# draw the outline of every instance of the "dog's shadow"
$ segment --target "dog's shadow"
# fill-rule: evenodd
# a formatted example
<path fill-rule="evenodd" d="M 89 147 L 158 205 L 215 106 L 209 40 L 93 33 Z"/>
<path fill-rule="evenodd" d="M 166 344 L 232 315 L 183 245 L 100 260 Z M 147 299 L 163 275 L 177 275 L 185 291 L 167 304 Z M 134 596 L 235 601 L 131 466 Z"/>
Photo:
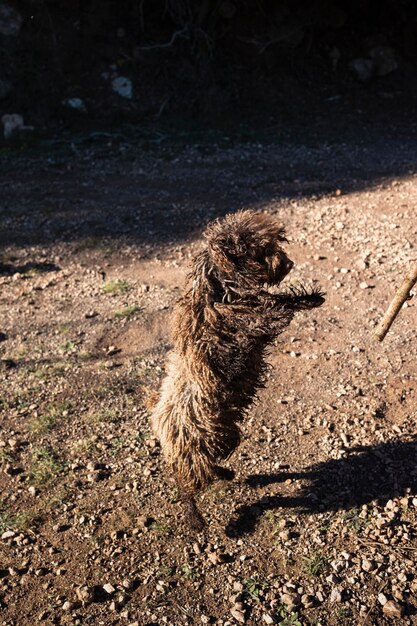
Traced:
<path fill-rule="evenodd" d="M 277 474 L 260 474 L 250 475 L 245 482 L 255 489 L 291 479 L 300 480 L 309 483 L 302 487 L 296 496 L 269 495 L 264 491 L 262 497 L 253 502 L 236 509 L 226 528 L 226 534 L 231 537 L 237 537 L 254 532 L 260 518 L 266 511 L 281 508 L 297 509 L 301 514 L 307 514 L 351 509 L 377 500 L 383 503 L 394 497 L 404 494 L 406 488 L 410 488 L 410 493 L 414 494 L 417 487 L 417 439 L 405 442 L 398 440 L 373 446 L 362 446 L 348 449 L 346 458 L 333 459 L 314 465 L 299 473 L 284 472 Z"/>

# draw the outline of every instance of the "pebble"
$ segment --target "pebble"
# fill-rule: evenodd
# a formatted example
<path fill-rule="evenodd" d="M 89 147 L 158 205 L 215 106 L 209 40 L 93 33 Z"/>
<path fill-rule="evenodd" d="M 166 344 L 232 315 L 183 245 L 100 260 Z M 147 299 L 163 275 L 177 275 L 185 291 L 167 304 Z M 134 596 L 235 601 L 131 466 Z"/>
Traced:
<path fill-rule="evenodd" d="M 232 616 L 240 623 L 245 623 L 245 615 L 244 611 L 240 608 L 239 607 L 241 606 L 240 603 L 236 605 L 230 611 Z"/>
<path fill-rule="evenodd" d="M 93 601 L 94 593 L 94 589 L 90 587 L 86 586 L 83 586 L 76 588 L 75 592 L 78 599 L 80 601 L 86 604 L 90 603 Z"/>
<path fill-rule="evenodd" d="M 11 530 L 9 530 L 4 532 L 3 532 L 1 536 L 1 539 L 7 539 L 11 538 L 15 536 L 15 532 Z"/>
<path fill-rule="evenodd" d="M 282 593 L 281 598 L 282 602 L 289 607 L 298 606 L 301 602 L 301 598 L 299 594 L 297 593 Z"/>
<path fill-rule="evenodd" d="M 274 618 L 269 614 L 265 614 L 267 613 L 263 614 L 262 618 L 265 623 L 269 625 L 274 624 L 275 622 Z"/>
<path fill-rule="evenodd" d="M 388 600 L 383 606 L 383 613 L 388 617 L 396 618 L 400 618 L 403 616 L 404 612 L 404 607 L 397 602 L 396 602 L 392 600 Z"/>
<path fill-rule="evenodd" d="M 362 568 L 364 572 L 373 572 L 371 571 L 375 569 L 375 564 L 374 562 L 369 560 L 370 559 L 363 559 L 362 562 Z"/>
<path fill-rule="evenodd" d="M 344 568 L 344 564 L 342 561 L 338 560 L 333 560 L 330 564 L 332 568 L 333 569 L 338 573 L 342 571 Z"/>
<path fill-rule="evenodd" d="M 331 592 L 330 597 L 330 602 L 333 603 L 340 603 L 342 600 L 342 595 L 340 591 L 337 587 L 334 587 Z"/>
<path fill-rule="evenodd" d="M 110 583 L 106 583 L 103 587 L 104 591 L 108 594 L 111 595 L 115 592 L 115 588 Z"/>

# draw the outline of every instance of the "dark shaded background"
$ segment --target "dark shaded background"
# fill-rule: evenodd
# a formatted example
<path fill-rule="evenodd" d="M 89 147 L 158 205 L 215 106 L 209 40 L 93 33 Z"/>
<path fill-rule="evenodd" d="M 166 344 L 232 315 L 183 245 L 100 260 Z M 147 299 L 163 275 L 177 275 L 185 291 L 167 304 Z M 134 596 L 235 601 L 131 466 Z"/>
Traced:
<path fill-rule="evenodd" d="M 0 34 L 0 80 L 7 81 L 11 91 L 0 99 L 0 113 L 20 113 L 27 124 L 84 122 L 92 119 L 113 122 L 168 118 L 181 125 L 195 120 L 221 124 L 243 119 L 258 121 L 284 119 L 289 124 L 302 108 L 308 113 L 319 113 L 326 99 L 337 101 L 348 94 L 350 108 L 365 98 L 377 108 L 403 108 L 409 111 L 416 98 L 417 6 L 413 0 L 102 0 L 69 1 L 64 0 L 9 0 L 0 4 L 15 9 L 20 17 L 19 33 Z M 370 61 L 373 50 L 381 46 L 392 51 L 398 68 L 384 75 L 371 71 L 369 76 L 360 76 L 351 66 L 356 59 Z M 123 98 L 112 90 L 111 81 L 116 76 L 125 76 L 132 82 L 133 98 Z M 86 111 L 75 111 L 63 105 L 63 99 L 82 98 Z"/>

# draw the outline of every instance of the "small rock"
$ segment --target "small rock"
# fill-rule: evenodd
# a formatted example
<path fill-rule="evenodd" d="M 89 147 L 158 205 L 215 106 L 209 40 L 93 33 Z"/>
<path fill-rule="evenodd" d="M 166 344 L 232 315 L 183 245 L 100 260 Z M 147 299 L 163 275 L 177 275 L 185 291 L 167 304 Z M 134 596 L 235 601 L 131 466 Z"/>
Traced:
<path fill-rule="evenodd" d="M 375 564 L 371 561 L 367 559 L 363 559 L 362 562 L 362 569 L 367 572 L 368 572 L 372 571 L 375 567 Z"/>
<path fill-rule="evenodd" d="M 306 608 L 310 608 L 312 607 L 316 604 L 315 600 L 316 600 L 314 596 L 309 594 L 305 594 L 301 597 L 301 601 L 302 605 Z"/>
<path fill-rule="evenodd" d="M 134 583 L 132 580 L 128 579 L 124 579 L 122 582 L 122 587 L 128 591 L 133 589 L 134 585 Z"/>
<path fill-rule="evenodd" d="M 334 587 L 331 592 L 330 597 L 330 602 L 333 603 L 340 603 L 342 600 L 342 595 L 340 591 L 337 587 Z"/>
<path fill-rule="evenodd" d="M 284 604 L 289 607 L 291 607 L 299 605 L 301 601 L 301 597 L 296 593 L 285 593 L 281 595 L 281 599 Z"/>
<path fill-rule="evenodd" d="M 69 611 L 73 609 L 74 607 L 74 603 L 69 601 L 65 601 L 63 605 L 62 604 L 62 609 L 65 611 Z"/>
<path fill-rule="evenodd" d="M 404 607 L 399 604 L 399 603 L 392 600 L 388 600 L 383 606 L 383 613 L 388 617 L 396 618 L 400 618 L 403 616 L 404 612 Z"/>
<path fill-rule="evenodd" d="M 139 515 L 136 519 L 136 526 L 139 528 L 143 529 L 143 528 L 151 526 L 154 520 L 150 516 L 144 515 Z"/>
<path fill-rule="evenodd" d="M 326 581 L 331 584 L 335 584 L 339 582 L 339 578 L 333 573 L 332 573 L 326 577 Z"/>
<path fill-rule="evenodd" d="M 118 76 L 112 80 L 112 90 L 119 95 L 124 98 L 128 99 L 132 99 L 132 91 L 133 93 L 132 83 L 129 78 L 122 76 Z"/>
<path fill-rule="evenodd" d="M 269 625 L 276 623 L 273 617 L 269 614 L 265 614 L 267 613 L 263 614 L 262 618 L 265 623 Z"/>
<path fill-rule="evenodd" d="M 7 539 L 11 538 L 15 536 L 15 532 L 11 530 L 8 530 L 2 533 L 4 534 L 1 535 L 1 539 Z"/>
<path fill-rule="evenodd" d="M 333 560 L 330 564 L 333 570 L 334 569 L 337 573 L 341 572 L 342 569 L 344 569 L 344 563 L 341 561 L 337 560 Z"/>
<path fill-rule="evenodd" d="M 236 606 L 231 609 L 231 615 L 240 623 L 245 623 L 245 615 L 244 611 Z"/>
<path fill-rule="evenodd" d="M 65 107 L 81 112 L 86 112 L 87 110 L 86 106 L 82 99 L 78 98 L 79 97 L 76 97 L 72 98 L 68 98 L 63 100 L 62 103 Z"/>
<path fill-rule="evenodd" d="M 115 592 L 115 588 L 110 583 L 106 583 L 103 587 L 104 591 L 108 594 L 111 595 Z"/>
<path fill-rule="evenodd" d="M 76 588 L 75 592 L 78 599 L 80 601 L 86 604 L 88 604 L 92 602 L 94 598 L 94 589 L 91 587 L 85 586 L 80 587 Z"/>

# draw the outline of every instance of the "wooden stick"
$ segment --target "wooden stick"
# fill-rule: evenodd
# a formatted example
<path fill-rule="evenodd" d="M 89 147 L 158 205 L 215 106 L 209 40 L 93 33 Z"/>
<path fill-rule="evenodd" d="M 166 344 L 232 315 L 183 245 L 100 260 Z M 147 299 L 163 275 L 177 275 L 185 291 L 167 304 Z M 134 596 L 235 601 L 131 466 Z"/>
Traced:
<path fill-rule="evenodd" d="M 373 335 L 375 339 L 381 342 L 386 335 L 397 315 L 404 303 L 408 298 L 411 290 L 417 281 L 417 265 L 410 275 L 405 278 L 390 304 L 384 316 L 378 325 Z"/>

